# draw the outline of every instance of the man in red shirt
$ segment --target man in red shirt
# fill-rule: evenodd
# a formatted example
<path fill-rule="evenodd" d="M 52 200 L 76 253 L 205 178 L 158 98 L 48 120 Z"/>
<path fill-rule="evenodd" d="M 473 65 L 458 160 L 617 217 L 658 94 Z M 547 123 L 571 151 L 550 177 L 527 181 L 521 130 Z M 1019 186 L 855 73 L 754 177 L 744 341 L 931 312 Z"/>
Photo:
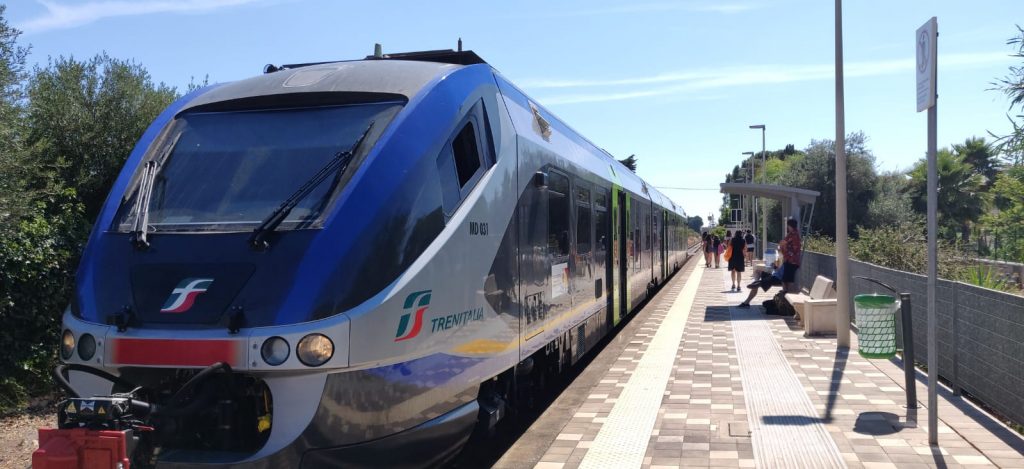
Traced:
<path fill-rule="evenodd" d="M 793 285 L 795 281 L 796 272 L 799 267 L 802 253 L 802 246 L 797 221 L 791 218 L 787 220 L 787 234 L 780 244 L 780 249 L 784 258 L 783 287 L 786 292 L 795 292 Z"/>

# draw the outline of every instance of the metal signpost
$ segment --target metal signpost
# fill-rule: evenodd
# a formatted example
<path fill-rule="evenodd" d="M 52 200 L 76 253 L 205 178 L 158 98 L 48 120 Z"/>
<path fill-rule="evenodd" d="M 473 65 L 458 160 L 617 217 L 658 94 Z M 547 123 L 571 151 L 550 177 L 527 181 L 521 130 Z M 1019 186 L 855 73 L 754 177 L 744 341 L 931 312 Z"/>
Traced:
<path fill-rule="evenodd" d="M 936 107 L 937 73 L 937 19 L 933 17 L 917 29 L 915 38 L 916 54 L 917 112 L 928 110 L 927 177 L 927 253 L 928 257 L 927 280 L 927 355 L 928 377 L 928 437 L 930 445 L 938 445 L 937 426 L 937 349 L 936 330 L 937 228 L 937 170 L 936 153 L 937 111 Z"/>

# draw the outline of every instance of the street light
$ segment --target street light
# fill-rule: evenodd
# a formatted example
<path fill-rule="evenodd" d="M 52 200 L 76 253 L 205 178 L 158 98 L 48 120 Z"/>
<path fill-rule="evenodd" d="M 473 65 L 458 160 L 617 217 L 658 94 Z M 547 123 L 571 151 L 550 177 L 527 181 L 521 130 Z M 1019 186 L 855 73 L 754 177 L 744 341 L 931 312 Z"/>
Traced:
<path fill-rule="evenodd" d="M 756 233 L 757 231 L 755 214 L 753 213 L 754 201 L 754 197 L 752 196 L 746 197 L 745 195 L 744 200 L 750 200 L 750 207 L 747 207 L 745 203 L 743 208 L 748 209 L 748 214 L 751 226 L 752 232 Z M 749 157 L 748 160 L 748 176 L 746 179 L 748 183 L 753 183 L 754 174 L 753 173 L 753 160 L 754 152 L 743 152 L 742 154 Z"/>
<path fill-rule="evenodd" d="M 763 174 L 762 179 L 762 184 L 766 184 L 767 170 L 765 160 L 766 156 L 765 139 L 766 126 L 762 124 L 748 126 L 751 129 L 758 129 L 762 130 L 762 150 L 761 154 L 762 158 L 762 170 Z M 760 208 L 762 217 L 761 224 L 761 247 L 760 251 L 762 254 L 762 259 L 764 259 L 764 253 L 766 249 L 766 226 L 767 226 L 765 209 L 762 203 Z"/>

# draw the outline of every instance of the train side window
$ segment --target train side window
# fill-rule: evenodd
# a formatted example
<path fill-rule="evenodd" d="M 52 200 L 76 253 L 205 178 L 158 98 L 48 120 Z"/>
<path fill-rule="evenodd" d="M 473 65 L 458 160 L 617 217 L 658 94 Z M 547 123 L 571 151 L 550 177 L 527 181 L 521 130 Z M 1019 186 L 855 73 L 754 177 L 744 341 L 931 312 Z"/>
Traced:
<path fill-rule="evenodd" d="M 551 171 L 549 175 L 548 198 L 548 253 L 553 256 L 558 257 L 568 256 L 570 252 L 570 212 L 569 181 L 567 176 Z"/>
<path fill-rule="evenodd" d="M 443 206 L 446 217 L 451 217 L 460 203 L 471 191 L 486 169 L 495 164 L 489 131 L 490 131 L 483 102 L 479 100 L 461 120 L 454 133 L 438 155 L 436 162 L 436 166 L 441 179 Z"/>
<path fill-rule="evenodd" d="M 577 228 L 576 232 L 577 244 L 577 254 L 585 254 L 591 252 L 591 216 L 590 193 L 589 189 L 577 187 L 576 192 Z"/>
<path fill-rule="evenodd" d="M 603 193 L 595 196 L 595 248 L 599 253 L 604 252 L 608 249 L 608 220 L 606 196 Z M 597 190 L 600 191 L 599 187 Z"/>
<path fill-rule="evenodd" d="M 455 164 L 450 145 L 446 145 L 436 160 L 436 164 L 441 183 L 441 187 L 443 208 L 446 216 L 451 216 L 460 201 L 460 188 L 457 182 Z"/>
<path fill-rule="evenodd" d="M 472 121 L 468 121 L 452 142 L 452 149 L 460 187 L 465 187 L 470 180 L 481 166 L 480 159 L 480 154 L 476 136 L 476 131 Z"/>

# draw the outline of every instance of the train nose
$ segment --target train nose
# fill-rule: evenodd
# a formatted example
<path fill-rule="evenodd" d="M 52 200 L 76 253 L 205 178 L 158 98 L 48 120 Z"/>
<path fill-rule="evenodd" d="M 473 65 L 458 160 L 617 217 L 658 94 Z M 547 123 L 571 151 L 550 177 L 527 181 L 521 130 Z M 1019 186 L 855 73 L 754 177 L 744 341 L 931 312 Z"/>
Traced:
<path fill-rule="evenodd" d="M 211 324 L 219 321 L 255 271 L 255 265 L 243 263 L 193 264 L 179 263 L 137 266 L 131 272 L 132 293 L 137 307 L 136 318 L 143 324 Z"/>

